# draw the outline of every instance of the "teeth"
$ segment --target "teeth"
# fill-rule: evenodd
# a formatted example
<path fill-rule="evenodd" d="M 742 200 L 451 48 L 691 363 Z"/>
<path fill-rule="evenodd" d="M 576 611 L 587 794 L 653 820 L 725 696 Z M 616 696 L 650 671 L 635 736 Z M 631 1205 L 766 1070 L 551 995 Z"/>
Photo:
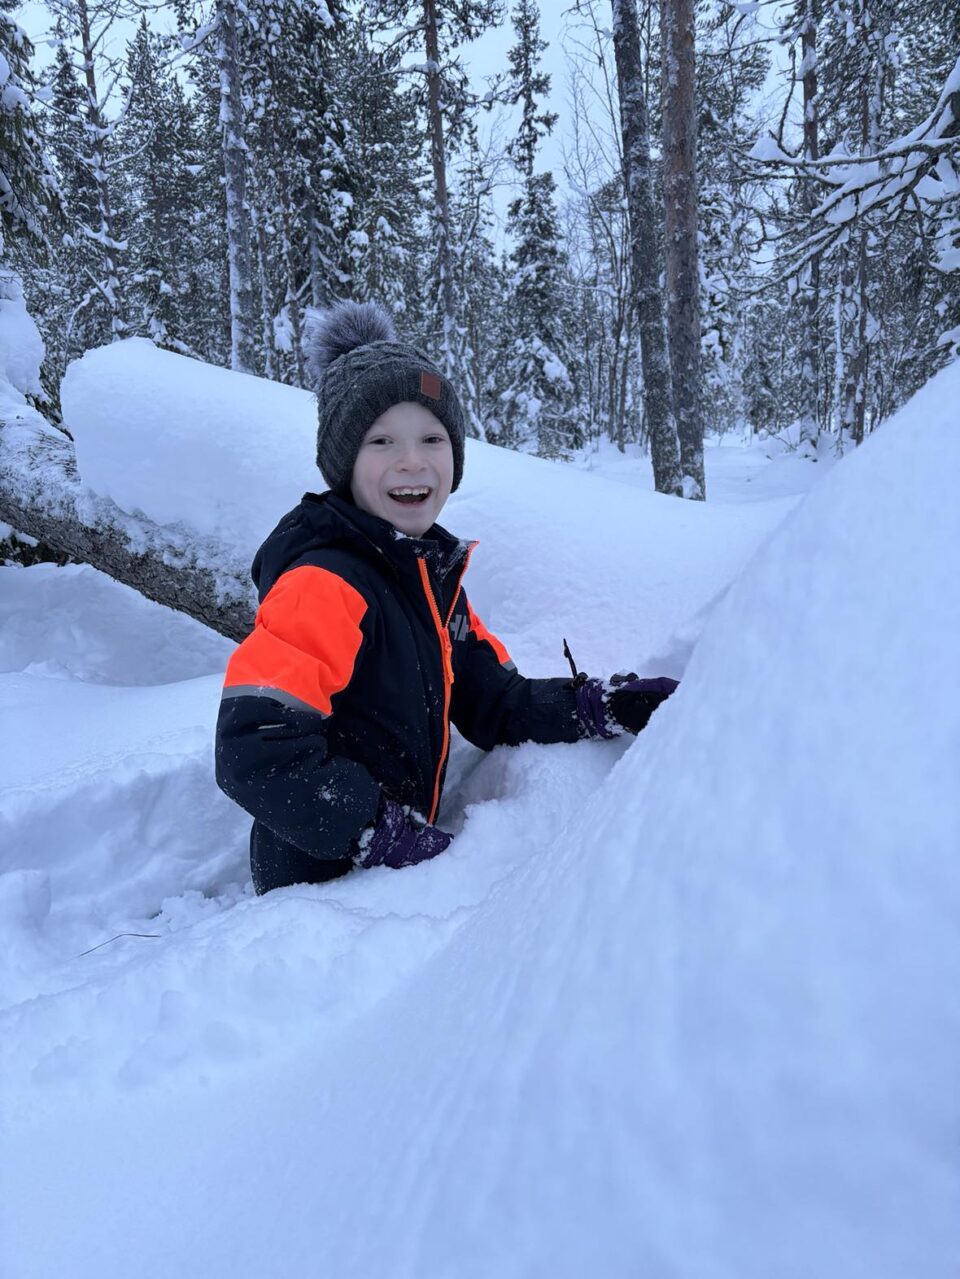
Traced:
<path fill-rule="evenodd" d="M 418 496 L 422 495 L 424 496 L 428 495 L 430 491 L 428 487 L 400 487 L 389 491 L 391 495 Z"/>

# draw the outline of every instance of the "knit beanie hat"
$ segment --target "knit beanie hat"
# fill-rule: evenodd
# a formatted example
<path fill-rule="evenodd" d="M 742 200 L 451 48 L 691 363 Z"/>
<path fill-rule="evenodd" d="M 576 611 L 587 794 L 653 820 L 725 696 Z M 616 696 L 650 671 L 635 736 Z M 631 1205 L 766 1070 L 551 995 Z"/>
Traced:
<path fill-rule="evenodd" d="M 341 495 L 349 493 L 351 476 L 364 435 L 375 420 L 390 407 L 406 401 L 423 405 L 444 425 L 451 440 L 454 466 L 452 490 L 457 488 L 462 478 L 465 434 L 462 410 L 456 393 L 435 363 L 417 347 L 398 341 L 392 318 L 377 303 L 339 302 L 323 314 L 313 330 L 307 346 L 308 371 L 318 400 L 317 464 L 331 490 Z"/>

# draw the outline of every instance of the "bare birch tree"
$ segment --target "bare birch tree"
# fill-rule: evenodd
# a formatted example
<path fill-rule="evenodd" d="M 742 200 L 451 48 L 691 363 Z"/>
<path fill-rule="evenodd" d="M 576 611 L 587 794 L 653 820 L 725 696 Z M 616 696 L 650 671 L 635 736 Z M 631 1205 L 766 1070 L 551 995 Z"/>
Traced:
<path fill-rule="evenodd" d="M 231 369 L 253 373 L 257 367 L 256 310 L 254 298 L 250 216 L 247 200 L 247 169 L 241 82 L 237 5 L 235 0 L 217 0 L 216 21 L 217 58 L 220 75 L 222 141 L 227 219 L 227 234 L 231 329 Z"/>

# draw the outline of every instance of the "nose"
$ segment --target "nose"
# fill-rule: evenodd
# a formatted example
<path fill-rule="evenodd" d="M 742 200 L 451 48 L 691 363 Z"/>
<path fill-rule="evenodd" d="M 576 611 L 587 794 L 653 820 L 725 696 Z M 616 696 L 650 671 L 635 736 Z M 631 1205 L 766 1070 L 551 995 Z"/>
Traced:
<path fill-rule="evenodd" d="M 396 463 L 397 469 L 404 471 L 418 471 L 422 469 L 424 464 L 420 446 L 417 442 L 407 442 L 402 444 Z"/>

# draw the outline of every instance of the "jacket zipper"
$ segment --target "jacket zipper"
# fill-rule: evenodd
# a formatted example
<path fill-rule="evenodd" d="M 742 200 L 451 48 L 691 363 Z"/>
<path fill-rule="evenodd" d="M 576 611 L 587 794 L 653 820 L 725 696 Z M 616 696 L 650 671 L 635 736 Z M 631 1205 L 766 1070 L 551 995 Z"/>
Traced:
<path fill-rule="evenodd" d="M 418 557 L 418 566 L 424 591 L 440 644 L 444 686 L 443 727 L 441 752 L 435 775 L 433 795 L 428 823 L 434 823 L 439 805 L 440 781 L 449 750 L 449 714 L 452 686 L 454 680 L 452 660 L 452 643 L 449 633 L 449 623 L 459 595 L 461 586 L 474 546 L 470 545 L 466 554 L 452 598 L 452 602 L 445 621 L 441 620 L 440 613 L 430 580 L 426 560 Z"/>

